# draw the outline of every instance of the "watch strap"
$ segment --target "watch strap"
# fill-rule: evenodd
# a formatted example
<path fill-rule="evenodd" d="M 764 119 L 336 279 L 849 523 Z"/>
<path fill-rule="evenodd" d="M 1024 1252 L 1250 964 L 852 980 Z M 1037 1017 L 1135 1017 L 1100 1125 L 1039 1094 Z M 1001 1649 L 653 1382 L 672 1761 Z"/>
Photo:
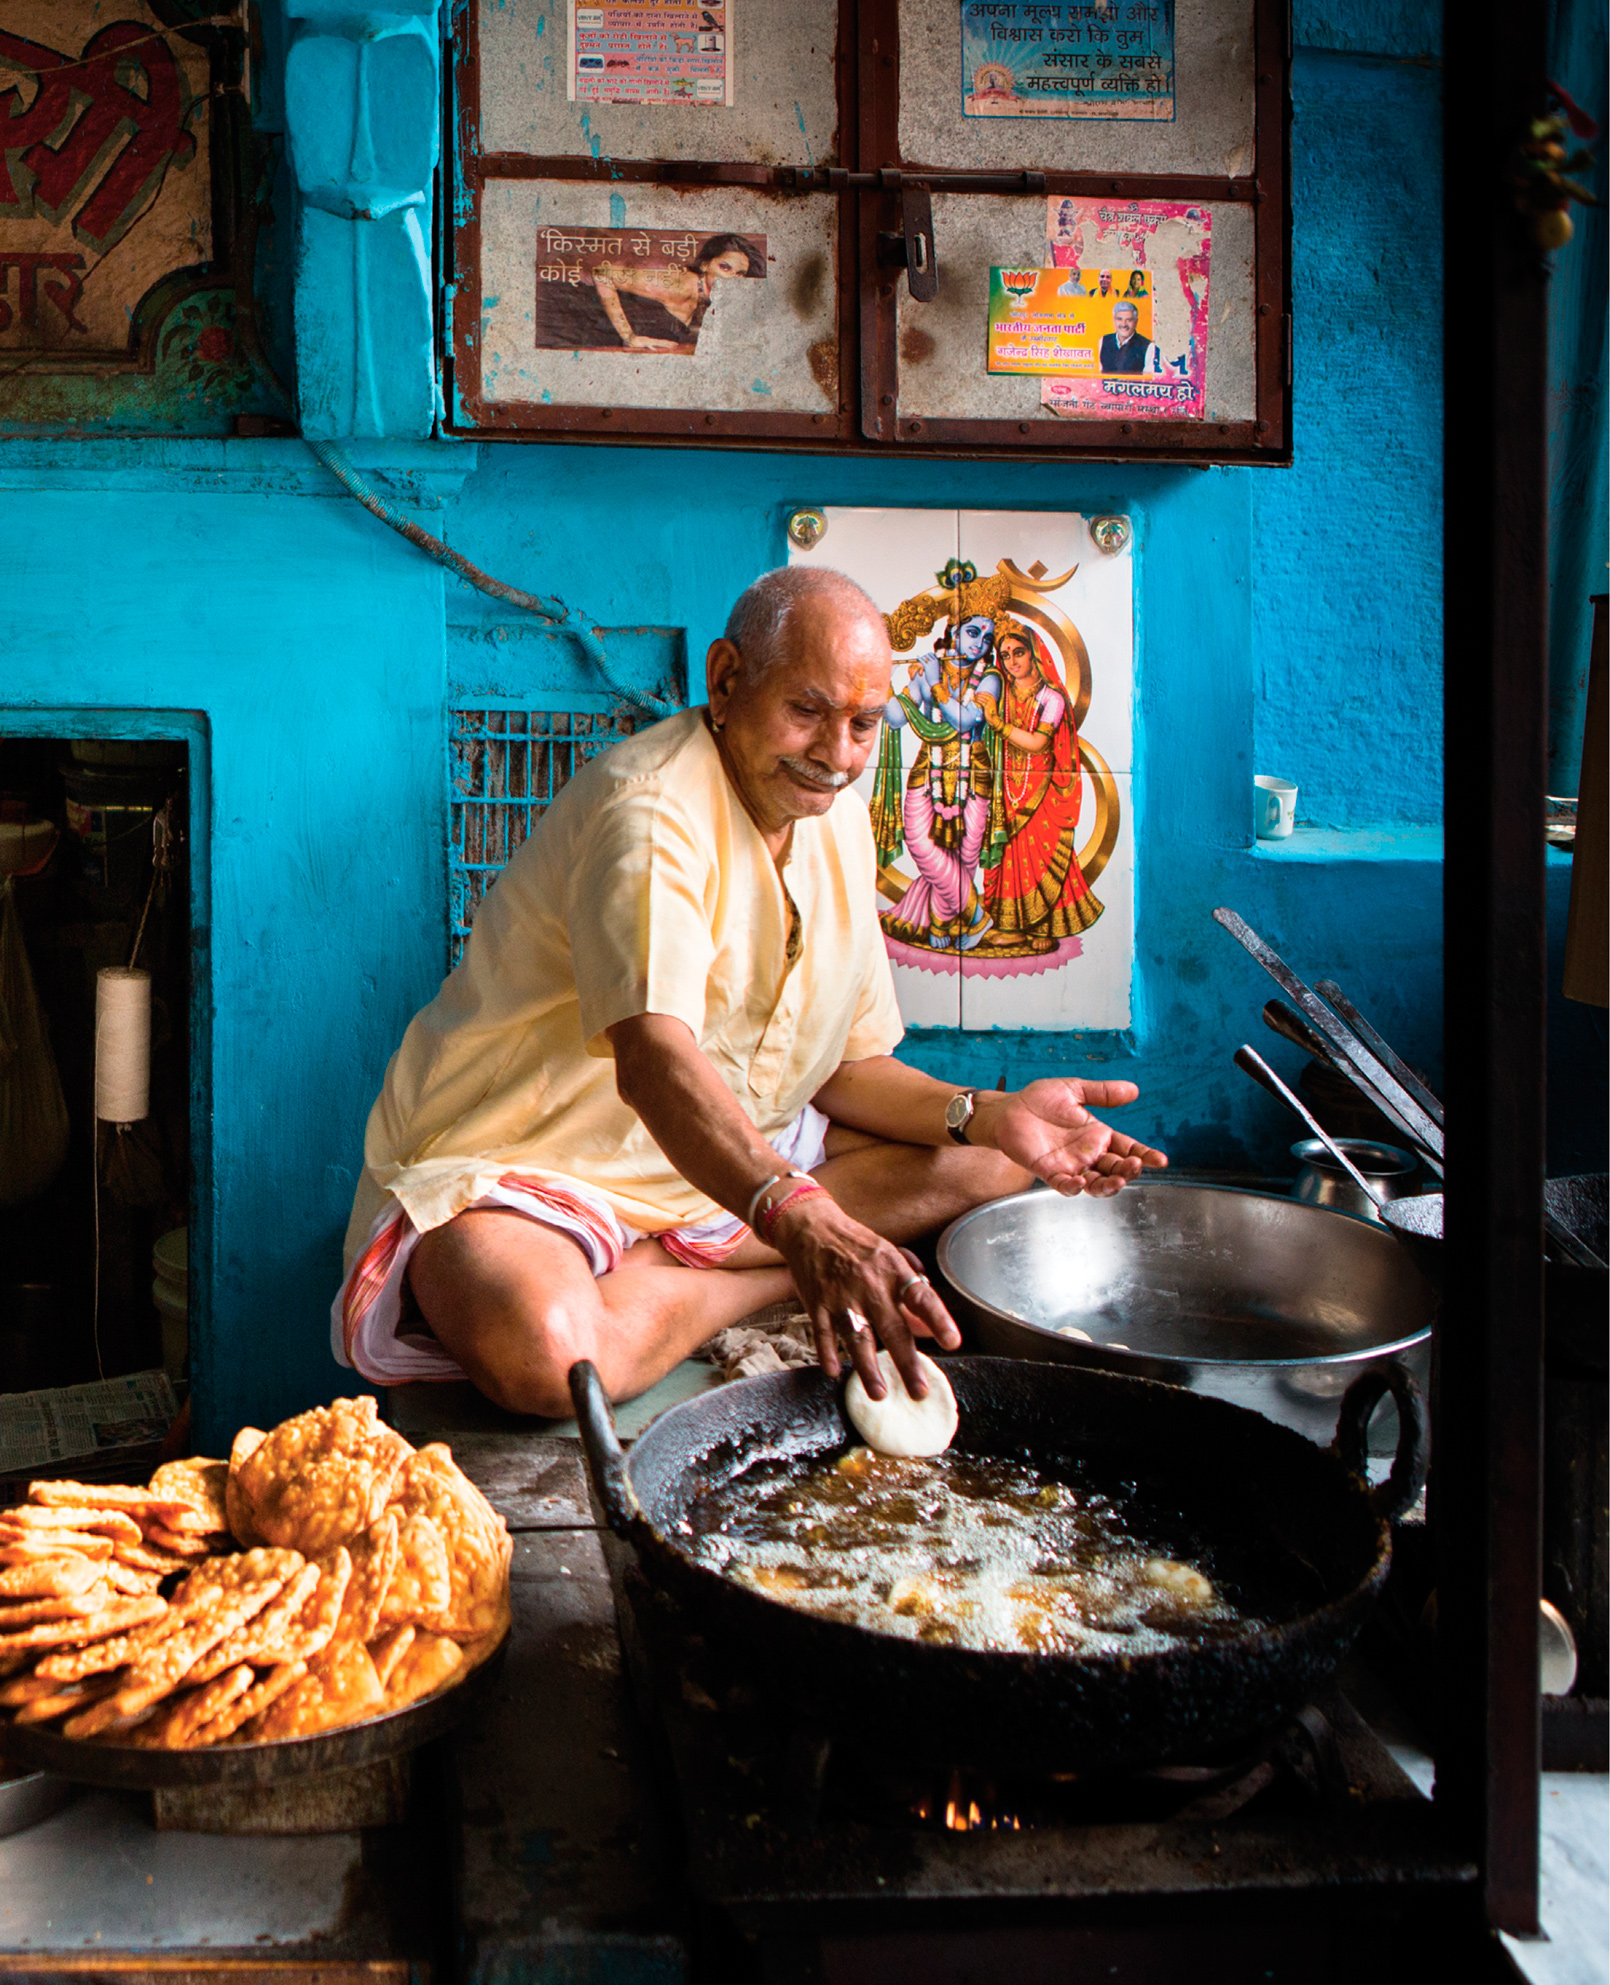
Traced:
<path fill-rule="evenodd" d="M 946 1118 L 946 1129 L 951 1139 L 959 1145 L 971 1147 L 967 1131 L 976 1111 L 976 1092 L 970 1088 L 958 1092 L 947 1107 Z M 957 1102 L 963 1099 L 967 1102 L 966 1114 L 958 1122 L 952 1122 L 951 1117 Z"/>

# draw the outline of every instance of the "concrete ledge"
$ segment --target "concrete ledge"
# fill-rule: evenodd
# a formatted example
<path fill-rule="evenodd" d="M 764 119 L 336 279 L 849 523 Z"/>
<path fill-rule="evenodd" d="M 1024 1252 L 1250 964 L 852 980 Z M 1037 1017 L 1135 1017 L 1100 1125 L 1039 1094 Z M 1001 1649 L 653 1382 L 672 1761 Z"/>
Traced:
<path fill-rule="evenodd" d="M 299 437 L 254 439 L 186 438 L 138 439 L 113 437 L 84 439 L 0 436 L 0 491 L 99 491 L 336 497 L 352 500 Z M 343 454 L 387 497 L 408 509 L 431 510 L 456 496 L 477 462 L 477 444 L 442 440 L 351 439 L 339 442 Z"/>
<path fill-rule="evenodd" d="M 1441 826 L 1397 826 L 1345 828 L 1341 829 L 1298 826 L 1290 837 L 1276 840 L 1254 840 L 1251 852 L 1260 859 L 1282 862 L 1316 863 L 1342 861 L 1388 862 L 1411 861 L 1441 862 L 1443 855 L 1443 832 Z"/>

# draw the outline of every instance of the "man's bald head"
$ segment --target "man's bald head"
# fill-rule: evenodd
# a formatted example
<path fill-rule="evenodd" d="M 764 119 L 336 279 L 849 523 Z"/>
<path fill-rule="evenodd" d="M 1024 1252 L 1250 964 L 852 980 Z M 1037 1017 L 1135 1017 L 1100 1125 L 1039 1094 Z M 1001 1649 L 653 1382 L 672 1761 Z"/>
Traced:
<path fill-rule="evenodd" d="M 779 567 L 758 577 L 737 600 L 730 613 L 723 635 L 742 655 L 744 681 L 752 683 L 794 651 L 800 620 L 826 615 L 854 626 L 870 623 L 886 641 L 884 618 L 872 599 L 846 575 L 822 566 Z"/>
<path fill-rule="evenodd" d="M 875 744 L 889 698 L 892 661 L 887 629 L 873 601 L 843 574 L 823 568 L 795 567 L 769 571 L 748 588 L 733 608 L 725 634 L 711 645 L 706 661 L 709 719 L 728 775 L 775 854 L 781 850 L 793 822 L 825 813 L 838 793 L 860 774 Z"/>

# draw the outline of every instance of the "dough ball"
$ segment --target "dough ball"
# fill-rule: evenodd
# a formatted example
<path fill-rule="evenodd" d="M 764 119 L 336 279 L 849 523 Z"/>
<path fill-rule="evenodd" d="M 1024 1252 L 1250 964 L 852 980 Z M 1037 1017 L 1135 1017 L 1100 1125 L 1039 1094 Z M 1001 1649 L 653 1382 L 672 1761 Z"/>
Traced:
<path fill-rule="evenodd" d="M 921 1352 L 917 1360 L 930 1389 L 922 1400 L 911 1398 L 889 1351 L 880 1348 L 876 1358 L 887 1389 L 884 1399 L 873 1401 L 868 1395 L 859 1372 L 852 1372 L 846 1388 L 845 1410 L 854 1429 L 876 1453 L 908 1458 L 931 1457 L 944 1452 L 956 1434 L 959 1416 L 954 1393 L 943 1369 Z"/>

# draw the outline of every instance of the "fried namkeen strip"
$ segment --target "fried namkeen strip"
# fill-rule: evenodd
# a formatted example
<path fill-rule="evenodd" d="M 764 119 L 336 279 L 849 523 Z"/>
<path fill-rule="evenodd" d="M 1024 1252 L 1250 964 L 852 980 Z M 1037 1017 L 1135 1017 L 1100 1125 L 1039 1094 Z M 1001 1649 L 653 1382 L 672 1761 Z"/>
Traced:
<path fill-rule="evenodd" d="M 165 1521 L 167 1527 L 181 1532 L 193 1529 L 209 1532 L 228 1532 L 229 1526 L 226 1495 L 229 1461 L 193 1457 L 162 1464 L 151 1477 L 150 1491 L 154 1495 L 160 1495 L 188 1507 L 192 1521 Z"/>
<path fill-rule="evenodd" d="M 84 1591 L 104 1580 L 104 1573 L 100 1563 L 81 1556 L 64 1554 L 58 1557 L 28 1560 L 0 1571 L 0 1599 L 45 1597 Z"/>
<path fill-rule="evenodd" d="M 513 1544 L 505 1525 L 454 1462 L 446 1445 L 433 1442 L 407 1459 L 397 1481 L 396 1506 L 403 1516 L 428 1515 L 446 1542 L 450 1573 L 450 1601 L 444 1612 L 424 1622 L 431 1630 L 461 1640 L 476 1640 L 494 1628 L 506 1589 Z"/>
<path fill-rule="evenodd" d="M 367 1395 L 315 1409 L 283 1422 L 243 1458 L 231 1460 L 230 1485 L 243 1501 L 248 1522 L 271 1542 L 303 1550 L 311 1555 L 348 1541 L 373 1524 L 387 1505 L 393 1481 L 408 1453 L 407 1444 L 376 1423 L 375 1400 Z"/>
<path fill-rule="evenodd" d="M 246 1727 L 251 1741 L 293 1740 L 357 1722 L 379 1711 L 385 1699 L 372 1660 L 363 1644 L 349 1642 L 339 1648 L 329 1647 L 303 1678 L 254 1724 Z"/>
<path fill-rule="evenodd" d="M 104 1560 L 112 1555 L 114 1541 L 106 1535 L 66 1530 L 31 1532 L 6 1527 L 0 1520 L 0 1564 L 13 1567 L 43 1559 L 73 1555 L 96 1561 Z"/>
<path fill-rule="evenodd" d="M 457 1642 L 444 1635 L 418 1633 L 392 1671 L 385 1693 L 385 1706 L 388 1711 L 400 1709 L 434 1692 L 450 1679 L 463 1664 L 464 1654 Z"/>
<path fill-rule="evenodd" d="M 446 1615 L 452 1603 L 451 1567 L 447 1545 L 438 1526 L 424 1513 L 406 1515 L 399 1527 L 397 1560 L 379 1609 L 376 1631 L 407 1622 L 418 1624 Z"/>
<path fill-rule="evenodd" d="M 257 1717 L 306 1674 L 308 1665 L 301 1660 L 273 1667 L 252 1688 L 229 1704 L 223 1712 L 197 1731 L 193 1740 L 193 1747 L 200 1748 L 228 1740 L 245 1725 Z"/>
<path fill-rule="evenodd" d="M 227 1709 L 231 1703 L 251 1690 L 255 1673 L 248 1664 L 240 1664 L 197 1688 L 191 1688 L 161 1706 L 149 1719 L 137 1726 L 133 1739 L 139 1748 L 185 1749 L 194 1743 L 197 1732 Z"/>
<path fill-rule="evenodd" d="M 242 1427 L 237 1433 L 231 1449 L 225 1492 L 225 1502 L 229 1529 L 241 1545 L 248 1548 L 261 1545 L 266 1541 L 253 1522 L 248 1501 L 241 1488 L 239 1471 L 242 1464 L 267 1438 L 265 1431 L 251 1427 Z"/>
<path fill-rule="evenodd" d="M 138 1542 L 141 1535 L 140 1525 L 129 1513 L 121 1509 L 92 1506 L 35 1507 L 25 1504 L 11 1507 L 0 1514 L 0 1524 L 9 1530 L 32 1531 L 64 1530 L 106 1535 L 116 1540 Z"/>
<path fill-rule="evenodd" d="M 45 1621 L 89 1616 L 102 1610 L 113 1598 L 112 1587 L 105 1584 L 91 1587 L 80 1593 L 49 1596 L 0 1604 L 0 1635 Z"/>
<path fill-rule="evenodd" d="M 186 1678 L 191 1683 L 205 1683 L 241 1662 L 281 1662 L 295 1657 L 284 1651 L 289 1645 L 291 1627 L 322 1579 L 318 1564 L 305 1564 L 292 1577 L 271 1604 L 249 1622 L 232 1633 L 199 1662 Z"/>
<path fill-rule="evenodd" d="M 413 1624 L 405 1623 L 389 1629 L 367 1645 L 382 1689 L 386 1687 L 392 1672 L 414 1639 L 417 1631 Z"/>
<path fill-rule="evenodd" d="M 83 1645 L 122 1633 L 160 1617 L 168 1611 L 167 1602 L 156 1594 L 147 1597 L 114 1600 L 97 1614 L 43 1622 L 0 1636 L 0 1659 L 24 1650 Z"/>
<path fill-rule="evenodd" d="M 75 1684 L 44 1684 L 40 1693 L 33 1694 L 17 1710 L 14 1721 L 24 1726 L 52 1721 L 73 1711 L 82 1709 L 117 1686 L 116 1675 L 94 1677 Z"/>

